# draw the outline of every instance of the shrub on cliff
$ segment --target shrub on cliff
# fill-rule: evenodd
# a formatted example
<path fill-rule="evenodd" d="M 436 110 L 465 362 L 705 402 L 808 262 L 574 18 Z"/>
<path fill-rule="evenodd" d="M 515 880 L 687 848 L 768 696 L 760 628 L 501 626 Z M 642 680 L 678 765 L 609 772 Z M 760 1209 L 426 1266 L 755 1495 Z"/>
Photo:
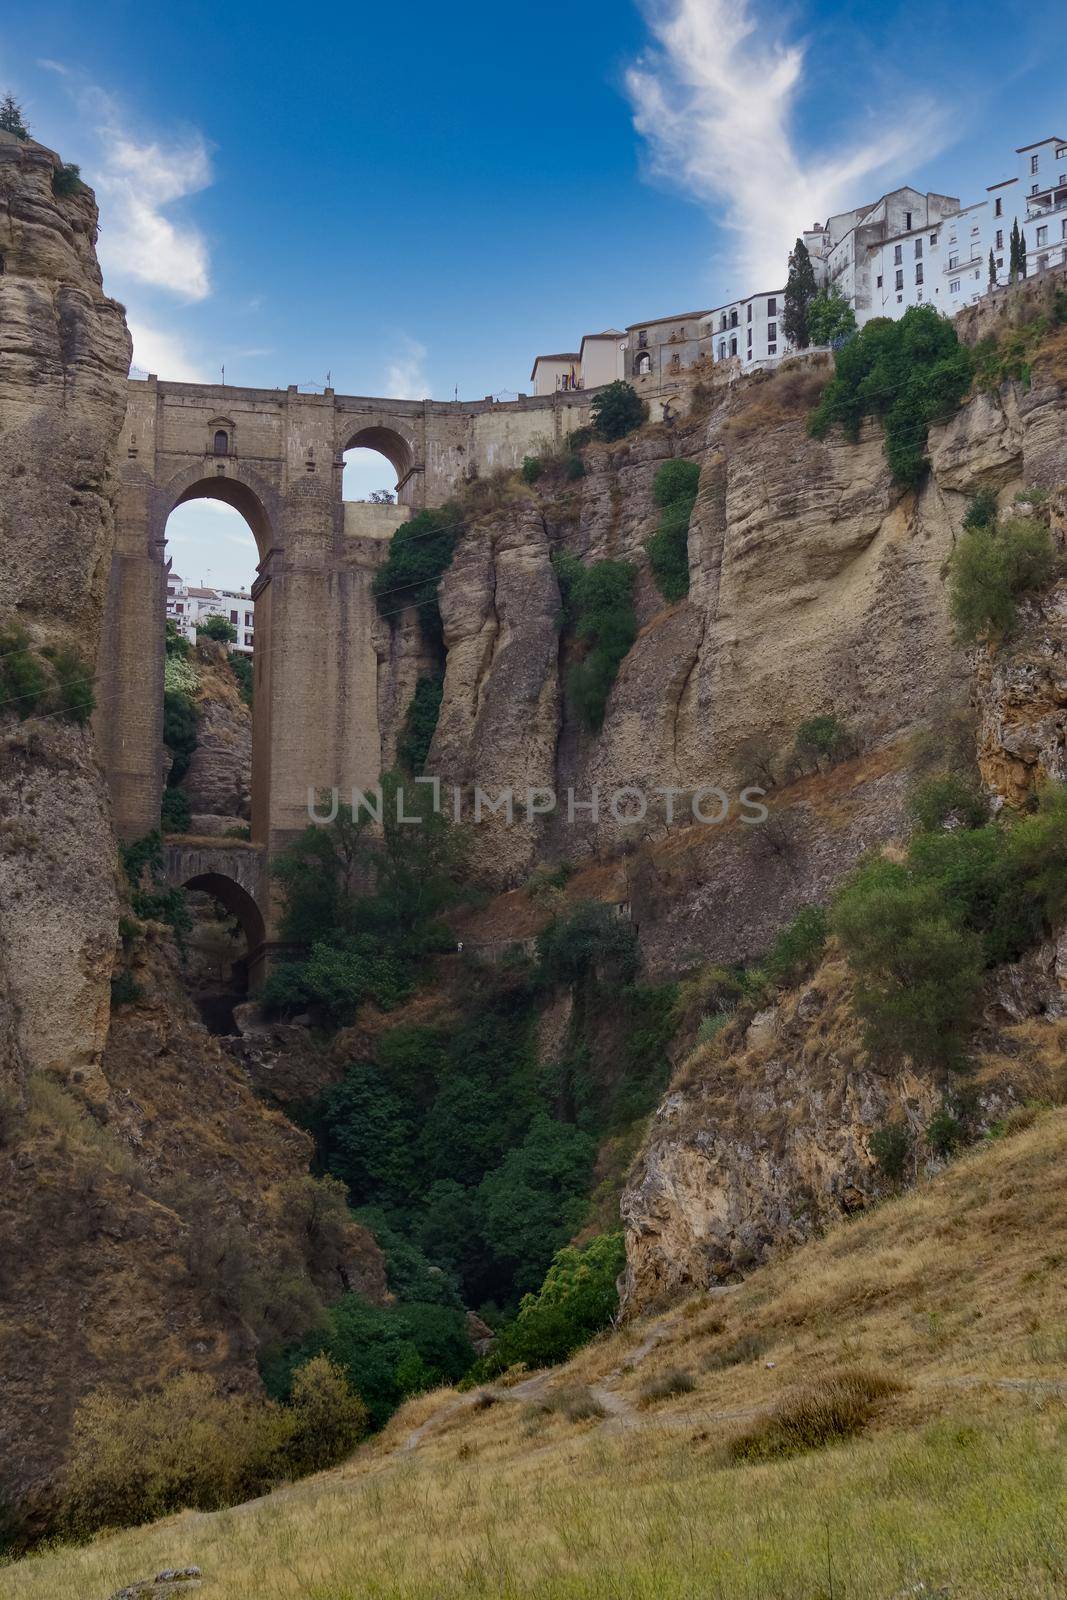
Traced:
<path fill-rule="evenodd" d="M 369 1415 L 366 1405 L 350 1385 L 343 1369 L 325 1353 L 313 1357 L 294 1373 L 289 1402 L 292 1426 L 286 1446 L 286 1456 L 294 1473 L 302 1475 L 321 1471 L 349 1456 L 368 1429 Z"/>
<path fill-rule="evenodd" d="M 552 558 L 561 592 L 560 625 L 586 647 L 584 656 L 567 673 L 567 693 L 571 706 L 589 731 L 597 732 L 602 725 L 608 699 L 621 663 L 636 638 L 637 625 L 632 598 L 635 570 L 631 563 L 606 559 L 586 567 L 571 554 L 562 551 Z"/>
<path fill-rule="evenodd" d="M 404 770 L 414 775 L 422 774 L 437 725 L 443 698 L 443 677 L 420 677 L 407 710 L 403 727 L 397 746 L 397 760 Z"/>
<path fill-rule="evenodd" d="M 1023 517 L 1000 522 L 984 521 L 965 526 L 950 559 L 950 608 L 958 641 L 969 644 L 988 634 L 1009 635 L 1016 621 L 1018 597 L 1048 585 L 1056 567 L 1050 533 L 1044 525 Z"/>
<path fill-rule="evenodd" d="M 561 1362 L 611 1322 L 618 1309 L 617 1280 L 626 1262 L 622 1232 L 598 1235 L 582 1246 L 568 1245 L 557 1251 L 539 1290 L 523 1297 L 517 1318 L 503 1329 L 492 1349 L 472 1370 L 476 1382 L 496 1375 L 519 1363 L 532 1370 Z"/>
<path fill-rule="evenodd" d="M 664 463 L 658 470 L 653 483 L 653 495 L 662 512 L 657 532 L 645 544 L 653 574 L 662 597 L 672 603 L 683 598 L 689 591 L 688 537 L 690 520 L 696 497 L 700 473 L 699 463 L 682 460 L 673 460 Z"/>
<path fill-rule="evenodd" d="M 45 703 L 49 687 L 49 676 L 46 668 L 35 650 L 24 628 L 16 623 L 0 629 L 0 712 L 26 719 Z"/>
<path fill-rule="evenodd" d="M 221 615 L 215 614 L 199 620 L 196 624 L 196 632 L 198 639 L 202 636 L 215 642 L 226 644 L 231 644 L 237 641 L 237 629 L 231 621 Z"/>
<path fill-rule="evenodd" d="M 191 826 L 191 806 L 187 795 L 179 789 L 168 787 L 163 792 L 161 811 L 161 832 L 173 834 L 187 834 Z"/>
<path fill-rule="evenodd" d="M 396 619 L 407 607 L 415 606 L 423 634 L 429 643 L 439 648 L 442 643 L 442 627 L 437 595 L 440 578 L 451 563 L 456 543 L 463 530 L 462 512 L 455 504 L 422 511 L 396 529 L 390 542 L 388 557 L 375 575 L 373 590 L 382 618 Z"/>
<path fill-rule="evenodd" d="M 648 414 L 648 408 L 630 384 L 618 379 L 597 392 L 592 399 L 590 409 L 596 434 L 603 440 L 612 441 L 621 439 L 641 426 Z"/>
<path fill-rule="evenodd" d="M 559 915 L 537 936 L 537 950 L 540 978 L 556 984 L 579 984 L 597 968 L 616 982 L 625 982 L 633 977 L 637 963 L 636 935 L 630 923 L 619 919 L 611 907 L 597 902 L 578 902 Z"/>
<path fill-rule="evenodd" d="M 172 757 L 167 781 L 170 786 L 179 784 L 188 772 L 191 756 L 196 747 L 199 715 L 197 707 L 187 692 L 164 689 L 163 743 Z"/>
<path fill-rule="evenodd" d="M 926 449 L 928 424 L 951 416 L 968 389 L 974 368 L 971 353 L 960 344 L 953 324 L 929 306 L 911 307 L 899 321 L 875 317 L 835 354 L 835 372 L 809 422 L 809 432 L 822 439 L 833 425 L 840 424 L 847 438 L 857 441 L 864 417 L 873 416 L 883 420 L 886 456 L 896 482 L 915 488 L 927 469 Z"/>

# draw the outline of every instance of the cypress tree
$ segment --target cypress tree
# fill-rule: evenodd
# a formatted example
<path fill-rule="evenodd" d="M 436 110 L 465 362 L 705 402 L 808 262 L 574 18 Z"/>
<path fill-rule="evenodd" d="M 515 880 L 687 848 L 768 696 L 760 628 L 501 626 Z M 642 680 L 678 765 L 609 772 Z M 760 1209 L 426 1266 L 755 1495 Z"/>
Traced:
<path fill-rule="evenodd" d="M 799 237 L 789 257 L 788 277 L 784 295 L 782 323 L 787 337 L 797 349 L 806 348 L 810 342 L 807 324 L 808 307 L 816 294 L 815 277 L 808 250 Z"/>
<path fill-rule="evenodd" d="M 20 139 L 24 140 L 29 138 L 29 133 L 24 121 L 22 108 L 9 92 L 0 103 L 0 129 L 13 134 Z"/>
<path fill-rule="evenodd" d="M 997 278 L 995 258 L 992 246 L 989 251 L 988 270 L 988 287 L 991 289 L 996 286 Z"/>

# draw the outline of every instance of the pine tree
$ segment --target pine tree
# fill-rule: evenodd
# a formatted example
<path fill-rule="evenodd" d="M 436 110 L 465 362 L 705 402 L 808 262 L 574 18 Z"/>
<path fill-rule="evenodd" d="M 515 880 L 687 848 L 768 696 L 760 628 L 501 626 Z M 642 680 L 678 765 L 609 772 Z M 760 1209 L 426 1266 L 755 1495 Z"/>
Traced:
<path fill-rule="evenodd" d="M 798 238 L 789 257 L 788 277 L 784 295 L 783 326 L 786 336 L 797 349 L 806 348 L 810 342 L 807 324 L 808 308 L 816 293 L 816 283 L 809 253 L 802 240 Z"/>
<path fill-rule="evenodd" d="M 1026 249 L 1025 240 L 1016 217 L 1013 222 L 1010 239 L 1009 276 L 1011 282 L 1015 282 L 1017 278 L 1026 278 Z"/>
<path fill-rule="evenodd" d="M 29 139 L 29 132 L 24 121 L 22 108 L 9 92 L 0 103 L 0 129 L 13 134 L 20 139 Z"/>

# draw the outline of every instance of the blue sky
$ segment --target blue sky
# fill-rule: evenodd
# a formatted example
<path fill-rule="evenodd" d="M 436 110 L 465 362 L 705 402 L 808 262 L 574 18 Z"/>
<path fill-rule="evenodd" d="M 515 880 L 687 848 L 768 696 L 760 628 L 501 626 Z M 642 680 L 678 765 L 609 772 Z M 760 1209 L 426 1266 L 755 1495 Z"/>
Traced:
<path fill-rule="evenodd" d="M 582 333 L 678 310 L 691 310 L 781 282 L 783 254 L 799 226 L 906 180 L 973 199 L 1012 168 L 1014 146 L 1066 128 L 1067 9 L 1060 0 L 884 0 L 810 0 L 783 8 L 741 0 L 547 0 L 523 4 L 292 5 L 184 2 L 180 6 L 46 1 L 0 23 L 0 84 L 21 99 L 34 135 L 80 165 L 100 197 L 105 284 L 127 305 L 139 364 L 168 376 L 267 386 L 331 381 L 340 392 L 472 397 L 524 389 L 537 351 L 576 348 Z M 235 582 L 247 569 L 226 554 L 225 514 L 192 507 L 180 514 L 203 524 L 203 547 L 185 561 L 186 575 Z M 377 461 L 349 486 L 360 494 L 389 477 Z"/>

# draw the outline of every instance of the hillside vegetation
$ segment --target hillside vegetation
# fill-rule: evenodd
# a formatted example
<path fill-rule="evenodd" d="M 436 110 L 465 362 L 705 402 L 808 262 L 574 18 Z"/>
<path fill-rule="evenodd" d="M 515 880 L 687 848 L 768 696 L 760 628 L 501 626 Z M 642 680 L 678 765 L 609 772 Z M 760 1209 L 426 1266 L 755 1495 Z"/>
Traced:
<path fill-rule="evenodd" d="M 413 1600 L 482 1596 L 681 1597 L 871 1600 L 950 1593 L 954 1600 L 1038 1600 L 1065 1592 L 1063 1447 L 1067 1431 L 1067 1328 L 1061 1284 L 1067 1252 L 1067 1112 L 1056 1110 L 979 1148 L 918 1189 L 837 1228 L 731 1290 L 696 1297 L 661 1319 L 599 1338 L 566 1368 L 518 1385 L 462 1395 L 443 1390 L 412 1402 L 344 1467 L 227 1513 L 182 1515 L 81 1548 L 48 1550 L 3 1571 L 0 1584 L 9 1600 L 93 1600 L 164 1567 L 195 1562 L 204 1569 L 204 1600 L 350 1600 L 370 1594 Z"/>

